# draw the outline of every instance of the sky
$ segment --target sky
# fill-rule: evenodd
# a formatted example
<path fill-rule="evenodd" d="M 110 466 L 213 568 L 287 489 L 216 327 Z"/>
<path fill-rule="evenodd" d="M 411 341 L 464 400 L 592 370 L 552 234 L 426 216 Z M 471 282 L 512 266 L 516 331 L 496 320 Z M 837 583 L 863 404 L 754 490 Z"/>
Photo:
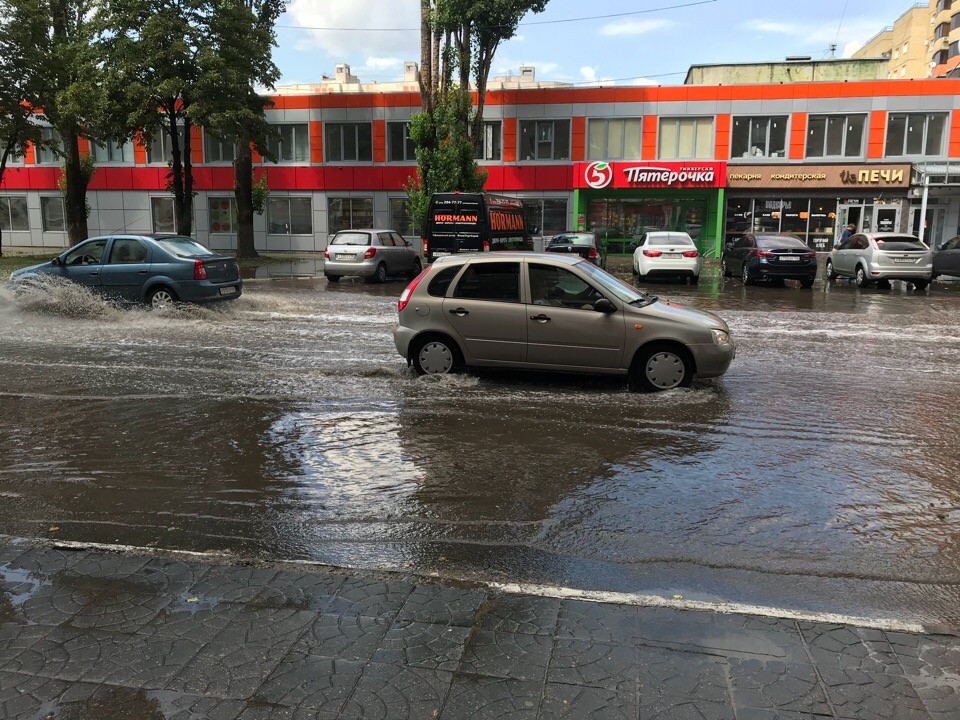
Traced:
<path fill-rule="evenodd" d="M 630 0 L 549 0 L 544 13 L 526 15 L 514 38 L 500 46 L 491 75 L 515 73 L 522 64 L 537 67 L 536 79 L 588 84 L 681 84 L 690 64 L 780 60 L 789 55 L 809 55 L 816 59 L 828 57 L 830 44 L 837 44 L 837 56 L 848 56 L 912 5 L 906 0 Z M 403 78 L 403 60 L 419 60 L 419 14 L 419 0 L 291 0 L 277 30 L 279 46 L 274 57 L 283 75 L 279 84 L 319 82 L 323 75 L 332 76 L 336 63 L 347 62 L 362 81 L 384 82 Z M 548 22 L 593 16 L 632 13 L 638 11 L 650 12 L 570 22 Z"/>

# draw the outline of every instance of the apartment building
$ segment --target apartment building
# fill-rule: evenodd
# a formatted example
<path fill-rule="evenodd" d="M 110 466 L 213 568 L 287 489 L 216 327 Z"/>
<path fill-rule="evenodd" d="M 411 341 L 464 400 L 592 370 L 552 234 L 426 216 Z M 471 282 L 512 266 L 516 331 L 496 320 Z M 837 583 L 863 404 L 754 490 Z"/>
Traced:
<path fill-rule="evenodd" d="M 893 24 L 882 29 L 861 48 L 852 55 L 852 59 L 885 58 L 887 62 L 885 76 L 889 79 L 923 79 L 931 76 L 931 45 L 935 28 L 931 20 L 937 3 L 933 2 L 916 3 L 905 11 Z"/>

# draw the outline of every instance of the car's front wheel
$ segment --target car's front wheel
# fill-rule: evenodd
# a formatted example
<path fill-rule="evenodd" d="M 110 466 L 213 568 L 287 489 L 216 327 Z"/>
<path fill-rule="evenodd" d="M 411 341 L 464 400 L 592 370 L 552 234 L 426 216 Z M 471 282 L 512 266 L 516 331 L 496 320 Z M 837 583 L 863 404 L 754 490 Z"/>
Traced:
<path fill-rule="evenodd" d="M 422 270 L 422 265 L 421 261 L 418 256 L 414 261 L 410 276 L 411 278 L 415 278 Z"/>
<path fill-rule="evenodd" d="M 728 267 L 725 259 L 721 261 L 721 273 L 723 277 L 728 278 L 733 276 Z"/>
<path fill-rule="evenodd" d="M 438 375 L 454 373 L 461 367 L 462 361 L 459 349 L 452 341 L 447 338 L 439 336 L 432 336 L 417 341 L 412 351 L 411 356 L 413 367 L 418 375 Z"/>
<path fill-rule="evenodd" d="M 827 260 L 826 265 L 826 276 L 828 280 L 835 280 L 838 276 L 834 268 L 833 264 L 831 260 Z"/>
<path fill-rule="evenodd" d="M 634 360 L 628 376 L 631 390 L 643 392 L 659 392 L 689 386 L 693 378 L 693 363 L 688 352 L 675 345 L 655 345 L 640 351 Z"/>
<path fill-rule="evenodd" d="M 751 274 L 748 266 L 745 261 L 742 269 L 741 278 L 744 285 L 751 285 L 753 282 L 753 278 Z"/>
<path fill-rule="evenodd" d="M 146 299 L 146 303 L 154 310 L 161 310 L 173 306 L 177 301 L 177 296 L 171 289 L 165 286 L 160 286 L 150 291 Z"/>

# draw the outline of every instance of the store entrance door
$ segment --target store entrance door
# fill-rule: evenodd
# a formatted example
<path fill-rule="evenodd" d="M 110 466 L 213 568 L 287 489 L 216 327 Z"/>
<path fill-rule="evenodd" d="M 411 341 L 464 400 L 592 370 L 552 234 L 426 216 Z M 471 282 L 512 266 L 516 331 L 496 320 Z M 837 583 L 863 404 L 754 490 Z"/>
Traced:
<path fill-rule="evenodd" d="M 838 243 L 840 238 L 848 225 L 852 224 L 855 228 L 854 232 L 870 231 L 870 227 L 864 228 L 865 206 L 861 204 L 840 204 L 838 211 L 838 222 L 836 226 L 836 231 L 835 244 Z"/>
<path fill-rule="evenodd" d="M 875 232 L 898 232 L 900 225 L 900 206 L 882 206 L 878 205 L 873 208 L 874 212 L 874 217 L 873 228 Z"/>
<path fill-rule="evenodd" d="M 943 233 L 945 222 L 946 210 L 942 208 L 927 207 L 926 220 L 923 240 L 933 249 L 937 250 L 944 240 Z M 910 212 L 910 233 L 916 237 L 920 237 L 921 215 L 921 207 L 911 207 Z"/>

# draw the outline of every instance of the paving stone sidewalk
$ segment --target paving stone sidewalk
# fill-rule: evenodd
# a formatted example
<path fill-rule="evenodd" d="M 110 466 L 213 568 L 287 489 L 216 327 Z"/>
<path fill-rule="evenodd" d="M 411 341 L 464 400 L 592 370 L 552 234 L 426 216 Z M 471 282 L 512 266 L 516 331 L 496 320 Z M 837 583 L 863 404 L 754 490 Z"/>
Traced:
<path fill-rule="evenodd" d="M 293 719 L 321 718 L 519 720 L 542 718 L 762 720 L 960 718 L 960 637 L 898 633 L 758 617 L 689 612 L 497 594 L 476 590 L 326 570 L 221 565 L 14 544 L 0 546 L 0 718 L 84 720 Z"/>

